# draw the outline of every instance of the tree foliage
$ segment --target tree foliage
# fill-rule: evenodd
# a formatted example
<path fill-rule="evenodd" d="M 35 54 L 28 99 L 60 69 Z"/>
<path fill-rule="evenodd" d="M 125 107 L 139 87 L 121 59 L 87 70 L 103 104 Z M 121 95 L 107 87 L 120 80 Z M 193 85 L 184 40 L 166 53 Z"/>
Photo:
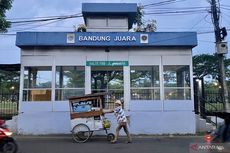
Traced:
<path fill-rule="evenodd" d="M 65 75 L 68 79 L 67 86 L 69 88 L 77 88 L 75 87 L 79 88 L 84 87 L 85 80 L 84 76 L 85 78 L 85 72 L 83 71 L 66 71 L 68 72 L 64 72 L 64 77 Z"/>
<path fill-rule="evenodd" d="M 13 0 L 0 0 L 0 32 L 7 32 L 7 28 L 11 27 L 10 26 L 10 22 L 5 20 L 6 15 L 5 17 L 6 10 L 9 10 L 12 6 L 12 4 Z"/>
<path fill-rule="evenodd" d="M 19 79 L 20 73 L 19 71 L 8 71 L 0 70 L 0 94 L 12 94 L 10 93 L 14 92 L 18 93 L 19 91 L 19 81 L 20 83 Z"/>
<path fill-rule="evenodd" d="M 123 73 L 122 71 L 118 71 L 115 70 L 111 71 L 92 71 L 91 75 L 92 77 L 92 89 L 106 89 L 107 87 L 107 86 L 111 89 L 119 89 L 123 88 Z"/>
<path fill-rule="evenodd" d="M 86 32 L 87 28 L 85 24 L 79 24 L 78 27 L 75 28 L 77 32 Z"/>
<path fill-rule="evenodd" d="M 137 13 L 136 17 L 134 21 L 134 24 L 136 24 L 136 28 L 134 28 L 134 31 L 137 32 L 155 32 L 157 28 L 156 27 L 156 20 L 152 19 L 145 21 L 143 19 L 144 14 L 143 7 L 144 6 L 139 5 L 137 8 Z"/>
<path fill-rule="evenodd" d="M 219 81 L 219 66 L 218 55 L 216 54 L 211 55 L 207 54 L 200 54 L 202 55 L 197 55 L 193 56 L 193 75 L 199 78 L 202 78 L 208 75 L 211 75 L 213 79 L 215 79 Z M 225 67 L 226 77 L 229 78 L 230 78 L 230 59 L 226 58 L 225 57 L 224 64 L 225 62 Z"/>

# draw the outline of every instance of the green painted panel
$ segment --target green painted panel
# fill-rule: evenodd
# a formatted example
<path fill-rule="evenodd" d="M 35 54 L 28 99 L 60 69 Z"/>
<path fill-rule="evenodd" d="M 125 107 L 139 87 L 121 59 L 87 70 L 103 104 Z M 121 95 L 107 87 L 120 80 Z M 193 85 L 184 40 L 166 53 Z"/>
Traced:
<path fill-rule="evenodd" d="M 86 61 L 86 66 L 128 66 L 129 65 L 128 61 Z"/>

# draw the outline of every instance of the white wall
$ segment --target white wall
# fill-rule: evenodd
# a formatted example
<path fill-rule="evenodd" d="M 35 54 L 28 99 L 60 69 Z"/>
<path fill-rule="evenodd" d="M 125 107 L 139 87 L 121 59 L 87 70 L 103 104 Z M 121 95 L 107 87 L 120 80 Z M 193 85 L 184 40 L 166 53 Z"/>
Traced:
<path fill-rule="evenodd" d="M 118 18 L 113 17 L 115 18 L 108 17 L 110 18 L 101 17 L 95 18 L 96 17 L 91 18 L 89 16 L 86 20 L 87 24 L 87 32 L 127 32 L 128 30 L 128 18 L 124 17 L 123 19 L 122 17 L 120 18 L 116 17 Z"/>
<path fill-rule="evenodd" d="M 192 62 L 192 55 L 190 49 L 183 49 L 169 48 L 160 49 L 142 48 L 141 52 L 139 48 L 109 48 L 110 52 L 105 52 L 104 48 L 70 48 L 66 49 L 62 48 L 58 49 L 54 48 L 49 50 L 36 49 L 32 50 L 22 50 L 22 55 L 21 60 L 22 66 L 52 66 L 54 69 L 56 65 L 85 65 L 87 60 L 90 61 L 94 60 L 99 61 L 114 60 L 129 61 L 129 65 L 160 65 L 160 70 L 164 64 L 173 64 L 175 65 L 186 64 L 191 66 Z M 161 95 L 161 100 L 153 101 L 138 101 L 130 100 L 130 80 L 129 78 L 130 66 L 124 68 L 124 84 L 125 108 L 130 111 L 131 119 L 131 125 L 130 129 L 132 134 L 152 134 L 175 133 L 195 133 L 195 116 L 193 110 L 193 100 L 179 101 L 163 101 L 163 95 Z M 71 129 L 70 125 L 69 106 L 68 101 L 60 102 L 54 101 L 55 96 L 52 96 L 52 101 L 48 102 L 22 102 L 22 96 L 23 74 L 21 74 L 21 84 L 20 105 L 19 109 L 20 113 L 18 117 L 18 132 L 21 134 L 45 134 L 68 133 Z M 91 69 L 87 65 L 86 70 L 86 93 L 89 93 L 91 89 L 90 82 Z M 112 130 L 115 130 L 116 121 L 113 115 L 108 116 L 112 120 L 113 126 Z M 161 82 L 161 93 L 163 93 L 163 85 Z M 55 72 L 53 72 L 53 77 L 55 77 Z M 54 87 L 51 92 L 54 93 Z M 160 81 L 163 82 L 161 76 Z M 53 79 L 53 87 L 55 83 Z M 192 72 L 191 75 L 191 82 L 192 80 Z M 193 91 L 192 85 L 191 90 Z"/>
<path fill-rule="evenodd" d="M 45 134 L 61 134 L 59 133 L 65 134 L 70 133 L 71 128 L 70 121 L 70 117 L 69 112 L 53 112 L 42 111 L 38 112 L 26 112 L 19 114 L 18 119 L 18 134 L 32 135 Z"/>
<path fill-rule="evenodd" d="M 165 111 L 161 112 L 153 111 L 132 111 L 130 112 L 131 116 L 131 125 L 130 127 L 131 133 L 136 134 L 183 134 L 190 133 L 194 134 L 195 132 L 195 116 L 193 112 L 191 111 Z"/>
<path fill-rule="evenodd" d="M 131 134 L 188 134 L 186 133 L 195 134 L 195 116 L 193 112 L 189 111 L 163 111 L 165 112 L 157 111 L 133 111 L 129 112 L 131 123 L 129 127 Z M 30 134 L 34 135 L 41 134 L 66 134 L 70 133 L 71 129 L 71 124 L 69 114 L 69 112 L 34 112 L 34 113 L 30 112 L 28 113 L 24 113 L 19 115 L 18 120 L 18 133 L 27 135 Z M 111 114 L 105 116 L 112 122 L 111 128 L 109 132 L 114 132 L 117 125 L 115 117 Z M 100 134 L 104 135 L 105 134 L 104 130 L 99 132 L 95 132 L 95 134 Z M 124 132 L 121 133 L 124 134 Z"/>

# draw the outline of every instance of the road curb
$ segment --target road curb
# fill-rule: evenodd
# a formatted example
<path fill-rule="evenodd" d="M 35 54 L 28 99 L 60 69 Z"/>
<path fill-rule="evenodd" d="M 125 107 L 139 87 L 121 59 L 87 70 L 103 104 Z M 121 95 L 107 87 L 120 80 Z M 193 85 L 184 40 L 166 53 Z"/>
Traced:
<path fill-rule="evenodd" d="M 14 135 L 14 136 L 17 140 L 18 138 L 21 139 L 72 139 L 72 135 Z M 168 136 L 160 135 L 132 135 L 132 138 L 137 139 L 149 139 L 153 138 L 151 139 L 162 138 L 177 138 L 175 139 L 184 138 L 203 138 L 203 136 L 191 135 L 187 136 L 189 135 L 166 135 Z M 104 135 L 96 135 L 94 136 L 92 137 L 99 139 L 97 138 L 101 139 L 100 138 L 104 139 L 107 137 Z M 126 138 L 126 136 L 119 136 L 119 138 Z"/>

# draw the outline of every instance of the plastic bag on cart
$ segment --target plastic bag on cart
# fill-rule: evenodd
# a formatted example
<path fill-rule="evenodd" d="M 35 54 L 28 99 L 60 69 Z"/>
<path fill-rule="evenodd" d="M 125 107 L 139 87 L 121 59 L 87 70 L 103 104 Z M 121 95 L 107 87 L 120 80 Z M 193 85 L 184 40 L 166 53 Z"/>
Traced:
<path fill-rule="evenodd" d="M 103 121 L 103 127 L 107 129 L 111 127 L 111 125 L 110 121 L 106 118 L 104 118 Z"/>

